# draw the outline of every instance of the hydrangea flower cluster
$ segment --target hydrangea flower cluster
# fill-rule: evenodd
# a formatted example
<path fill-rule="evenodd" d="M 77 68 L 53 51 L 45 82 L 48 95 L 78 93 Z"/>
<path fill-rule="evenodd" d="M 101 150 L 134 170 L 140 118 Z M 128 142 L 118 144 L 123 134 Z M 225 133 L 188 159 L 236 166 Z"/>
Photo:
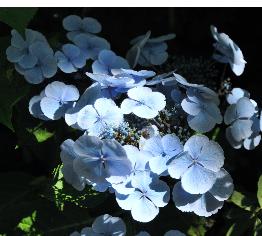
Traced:
<path fill-rule="evenodd" d="M 116 201 L 120 208 L 131 213 L 134 220 L 145 223 L 153 220 L 172 198 L 176 207 L 183 212 L 192 212 L 197 215 L 207 217 L 216 213 L 233 192 L 233 181 L 229 174 L 223 167 L 225 159 L 222 147 L 206 134 L 222 123 L 223 117 L 219 106 L 223 97 L 229 104 L 224 115 L 227 139 L 235 149 L 243 146 L 247 149 L 253 149 L 259 144 L 261 137 L 262 121 L 257 103 L 251 99 L 248 92 L 239 88 L 235 88 L 225 96 L 202 84 L 197 84 L 189 78 L 185 78 L 174 70 L 159 74 L 156 66 L 162 65 L 168 58 L 166 41 L 173 39 L 176 35 L 170 34 L 150 39 L 151 31 L 130 41 L 132 45 L 125 58 L 117 55 L 110 48 L 110 44 L 102 37 L 95 35 L 101 32 L 102 27 L 96 19 L 88 17 L 82 18 L 72 15 L 63 19 L 63 26 L 71 43 L 67 43 L 54 53 L 41 33 L 26 29 L 24 40 L 19 33 L 13 30 L 11 44 L 6 53 L 9 61 L 15 64 L 16 70 L 23 75 L 27 81 L 33 84 L 41 83 L 45 79 L 56 75 L 57 66 L 64 73 L 69 74 L 79 72 L 82 82 L 86 87 L 82 88 L 55 80 L 49 83 L 40 94 L 32 97 L 29 103 L 29 112 L 33 117 L 46 121 L 64 119 L 67 125 L 77 130 L 79 137 L 75 140 L 68 138 L 61 145 L 62 172 L 65 180 L 77 190 L 82 191 L 88 186 L 99 192 L 108 191 L 115 196 Z M 214 45 L 216 51 L 213 57 L 217 61 L 229 64 L 236 75 L 242 74 L 246 63 L 240 49 L 227 35 L 220 33 L 212 25 L 211 30 L 216 43 Z M 124 236 L 126 232 L 125 224 L 121 219 L 106 214 L 97 218 L 91 227 L 84 228 L 81 233 L 75 232 L 70 235 L 113 235 Z M 172 230 L 163 235 L 185 235 L 178 231 Z M 146 232 L 141 232 L 136 235 L 150 235 Z M 148 66 L 150 70 L 143 69 Z M 136 65 L 142 66 L 136 69 Z"/>

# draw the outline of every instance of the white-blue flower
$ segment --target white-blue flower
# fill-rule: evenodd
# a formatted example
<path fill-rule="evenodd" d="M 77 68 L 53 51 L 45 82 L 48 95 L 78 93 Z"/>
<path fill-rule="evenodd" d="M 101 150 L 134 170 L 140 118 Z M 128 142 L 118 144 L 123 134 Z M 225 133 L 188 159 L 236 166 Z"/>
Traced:
<path fill-rule="evenodd" d="M 135 191 L 127 195 L 120 194 L 116 192 L 116 199 L 120 207 L 125 210 L 130 210 L 132 215 L 133 219 L 140 222 L 148 222 L 152 220 L 156 217 L 159 212 L 159 207 L 163 207 L 167 205 L 170 197 L 169 188 L 166 183 L 158 179 L 157 175 L 149 172 L 141 172 L 132 178 L 131 184 Z"/>
<path fill-rule="evenodd" d="M 50 119 L 55 120 L 59 119 L 64 116 L 66 110 L 72 107 L 74 102 L 78 100 L 79 96 L 79 92 L 77 88 L 75 86 L 71 85 L 67 85 L 62 82 L 56 81 L 54 81 L 46 86 L 45 90 L 45 96 L 41 99 L 40 106 L 42 111 L 44 115 Z"/>
<path fill-rule="evenodd" d="M 229 36 L 224 33 L 218 33 L 217 29 L 215 26 L 211 26 L 211 32 L 213 36 L 213 37 L 216 41 L 216 43 L 214 43 L 214 47 L 216 51 L 213 56 L 214 59 L 222 63 L 229 63 L 232 70 L 237 76 L 240 76 L 243 72 L 245 67 L 246 61 L 245 61 L 241 50 L 229 37 Z"/>
<path fill-rule="evenodd" d="M 72 44 L 66 44 L 62 46 L 62 51 L 57 51 L 55 54 L 55 56 L 57 60 L 57 66 L 65 73 L 69 73 L 76 72 L 79 68 L 83 68 L 86 64 L 86 58 L 78 47 Z"/>
<path fill-rule="evenodd" d="M 101 32 L 102 28 L 101 24 L 95 19 L 91 17 L 87 17 L 83 18 L 83 19 L 78 16 L 74 15 L 69 15 L 63 19 L 63 28 L 70 32 L 67 33 L 67 37 L 69 40 L 73 40 L 75 37 L 76 36 L 80 34 L 88 34 L 86 35 L 95 34 Z"/>
<path fill-rule="evenodd" d="M 151 119 L 155 117 L 160 113 L 158 112 L 162 110 L 165 108 L 166 104 L 165 97 L 162 93 L 158 92 L 153 92 L 151 88 L 145 87 L 136 87 L 138 88 L 133 88 L 128 90 L 127 94 L 129 98 L 128 98 L 124 100 L 123 101 L 121 105 L 121 109 L 124 114 L 128 114 L 133 113 L 137 116 L 141 117 L 142 118 Z"/>
<path fill-rule="evenodd" d="M 183 187 L 188 193 L 195 194 L 201 194 L 206 192 L 212 187 L 216 180 L 216 174 L 224 164 L 224 153 L 222 149 L 219 144 L 211 140 L 207 137 L 203 135 L 194 135 L 188 139 L 184 146 L 184 152 L 171 161 L 168 166 L 168 171 L 171 177 L 178 179 L 181 178 L 181 182 Z"/>
<path fill-rule="evenodd" d="M 121 109 L 117 106 L 113 100 L 105 98 L 100 98 L 95 101 L 94 105 L 87 105 L 81 109 L 78 113 L 77 119 L 77 123 L 79 126 L 81 128 L 88 131 L 89 134 L 92 135 L 99 136 L 103 131 L 109 127 L 118 127 L 123 121 L 123 115 Z"/>
<path fill-rule="evenodd" d="M 187 236 L 185 234 L 178 230 L 171 230 L 167 232 L 163 235 L 166 236 Z"/>
<path fill-rule="evenodd" d="M 150 139 L 145 140 L 145 142 L 142 149 L 151 153 L 153 157 L 149 159 L 149 164 L 151 171 L 159 175 L 167 175 L 167 162 L 172 158 L 173 158 L 179 154 L 183 151 L 183 146 L 180 142 L 179 138 L 174 135 L 168 134 L 162 137 L 158 135 L 158 136 L 151 137 Z"/>
<path fill-rule="evenodd" d="M 178 209 L 184 212 L 193 212 L 198 215 L 208 217 L 218 212 L 218 210 L 222 208 L 224 201 L 228 199 L 232 193 L 234 188 L 232 179 L 226 170 L 222 169 L 216 174 L 216 181 L 212 188 L 208 192 L 201 194 L 191 194 L 184 190 L 183 186 L 182 186 L 181 182 L 176 183 L 173 189 L 173 200 L 175 204 Z"/>
<path fill-rule="evenodd" d="M 93 105 L 96 100 L 101 97 L 101 87 L 99 83 L 94 83 L 86 89 L 79 99 L 76 103 L 74 103 L 73 107 L 68 109 L 65 114 L 65 121 L 67 124 L 68 125 L 73 127 L 77 129 L 81 129 L 77 124 L 77 120 L 78 114 L 81 109 L 87 105 Z"/>

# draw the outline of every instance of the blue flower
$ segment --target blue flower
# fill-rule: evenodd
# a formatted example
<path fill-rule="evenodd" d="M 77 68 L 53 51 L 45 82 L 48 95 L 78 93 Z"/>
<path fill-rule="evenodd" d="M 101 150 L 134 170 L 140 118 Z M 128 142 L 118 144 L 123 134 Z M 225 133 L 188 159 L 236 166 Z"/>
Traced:
<path fill-rule="evenodd" d="M 251 130 L 253 122 L 250 118 L 254 115 L 256 111 L 254 105 L 250 99 L 246 97 L 242 97 L 234 104 L 230 105 L 227 109 L 224 116 L 224 120 L 225 124 L 230 125 L 227 129 L 226 131 L 228 140 L 232 142 L 232 145 L 234 141 L 239 142 L 240 142 L 247 138 L 252 134 L 252 130 Z M 236 147 L 235 144 L 233 146 L 237 148 L 238 144 Z"/>
<path fill-rule="evenodd" d="M 60 154 L 61 160 L 63 164 L 62 168 L 62 172 L 63 176 L 67 183 L 71 184 L 73 187 L 79 191 L 82 191 L 85 187 L 85 185 L 87 182 L 84 177 L 79 176 L 79 174 L 74 170 L 73 165 L 74 160 L 78 157 L 77 156 L 73 149 L 74 141 L 70 139 L 66 139 L 61 145 L 61 152 Z"/>
<path fill-rule="evenodd" d="M 157 116 L 159 112 L 160 111 L 165 108 L 166 103 L 165 98 L 165 97 L 162 93 L 158 92 L 152 92 L 152 89 L 151 89 L 147 87 L 137 87 L 128 90 L 127 94 L 129 98 L 128 98 L 124 100 L 123 101 L 121 105 L 121 109 L 124 114 L 128 114 L 133 113 L 137 116 L 142 118 L 151 119 Z"/>
<path fill-rule="evenodd" d="M 101 51 L 105 49 L 110 49 L 110 45 L 108 41 L 103 38 L 97 36 L 82 34 L 78 34 L 80 35 L 75 36 L 72 41 L 76 46 L 80 48 L 85 58 L 85 59 L 89 59 L 96 60 L 100 52 Z"/>
<path fill-rule="evenodd" d="M 132 167 L 130 175 L 122 182 L 117 184 L 112 184 L 112 188 L 118 193 L 127 195 L 131 193 L 135 190 L 134 189 L 131 184 L 133 178 L 138 174 L 138 175 L 142 172 L 150 172 L 150 169 L 148 165 L 148 161 L 152 158 L 152 156 L 149 152 L 141 150 L 140 150 L 134 146 L 130 145 L 126 145 L 122 147 L 125 149 L 127 156 L 131 163 Z"/>
<path fill-rule="evenodd" d="M 172 158 L 173 158 L 179 154 L 183 151 L 183 146 L 180 142 L 179 138 L 174 135 L 168 134 L 162 137 L 158 136 L 155 136 L 151 138 L 146 140 L 143 146 L 142 150 L 144 150 L 149 152 L 154 156 L 149 160 L 149 164 L 151 171 L 159 175 L 167 175 L 167 162 Z"/>
<path fill-rule="evenodd" d="M 159 212 L 159 207 L 163 207 L 167 205 L 170 197 L 169 188 L 166 183 L 158 179 L 157 175 L 150 174 L 150 172 L 141 172 L 132 178 L 131 184 L 134 189 L 133 192 L 127 195 L 123 195 L 116 192 L 116 199 L 120 207 L 125 210 L 131 210 L 132 217 L 137 221 L 142 222 L 148 222 L 152 220 L 156 217 Z"/>
<path fill-rule="evenodd" d="M 27 81 L 28 82 L 32 84 L 38 84 L 42 82 L 46 78 L 50 78 L 54 76 L 56 74 L 57 70 L 57 62 L 52 49 L 46 43 L 42 42 L 38 42 L 31 44 L 28 50 L 29 50 L 30 54 L 37 58 L 37 62 L 30 68 L 25 69 L 17 63 L 16 65 L 15 63 L 15 68 L 18 72 L 24 76 Z"/>
<path fill-rule="evenodd" d="M 84 67 L 86 63 L 86 59 L 79 48 L 76 46 L 72 44 L 66 44 L 62 46 L 62 53 L 61 51 L 57 51 L 55 54 L 55 56 L 58 62 L 57 63 L 58 67 L 65 73 L 70 73 L 75 72 L 79 69 L 77 68 L 82 68 Z"/>
<path fill-rule="evenodd" d="M 229 36 L 224 33 L 218 33 L 217 28 L 213 26 L 211 26 L 211 30 L 213 37 L 216 41 L 216 43 L 214 43 L 214 47 L 217 52 L 213 54 L 213 58 L 219 62 L 224 63 L 229 63 L 232 70 L 237 76 L 240 76 L 243 72 L 245 67 L 246 61 L 245 61 L 241 50 L 229 37 Z"/>
<path fill-rule="evenodd" d="M 193 130 L 204 133 L 208 132 L 214 128 L 216 124 L 218 124 L 222 123 L 223 119 L 223 118 L 217 105 L 213 102 L 206 101 L 202 99 L 201 99 L 196 95 L 194 93 L 190 93 L 190 89 L 185 99 L 183 99 L 181 105 L 184 111 L 188 114 L 187 119 L 189 125 Z"/>
<path fill-rule="evenodd" d="M 185 234 L 178 230 L 171 230 L 167 232 L 163 235 L 166 236 L 187 236 Z"/>
<path fill-rule="evenodd" d="M 201 194 L 207 192 L 214 184 L 216 180 L 216 174 L 224 164 L 224 153 L 222 149 L 219 144 L 213 141 L 208 139 L 208 137 L 201 135 L 194 135 L 188 139 L 184 146 L 184 153 L 181 154 L 176 158 L 169 163 L 168 167 L 168 171 L 171 177 L 178 179 L 181 178 L 182 187 L 189 193 L 194 194 Z"/>
<path fill-rule="evenodd" d="M 107 74 L 111 75 L 111 70 L 114 69 L 121 69 L 121 68 L 125 69 L 129 69 L 130 67 L 128 63 L 125 59 L 121 57 L 116 55 L 113 51 L 109 50 L 102 50 L 99 54 L 97 60 L 93 62 L 92 66 L 92 70 L 94 74 Z"/>
<path fill-rule="evenodd" d="M 30 114 L 36 118 L 44 120 L 50 120 L 49 118 L 45 116 L 41 109 L 40 104 L 42 98 L 45 97 L 45 94 L 43 90 L 40 94 L 41 95 L 34 96 L 30 99 L 29 104 L 29 110 Z"/>
<path fill-rule="evenodd" d="M 150 236 L 150 234 L 145 231 L 142 231 L 137 234 L 134 236 Z"/>
<path fill-rule="evenodd" d="M 131 43 L 134 46 L 128 51 L 127 56 L 127 58 L 130 63 L 133 67 L 135 67 L 137 63 L 142 66 L 160 65 L 164 63 L 167 59 L 169 54 L 165 51 L 167 50 L 167 45 L 165 41 L 173 39 L 175 36 L 175 34 L 169 34 L 154 38 L 150 38 L 151 31 L 150 33 L 150 31 L 143 35 L 139 36 L 132 40 Z"/>
<path fill-rule="evenodd" d="M 78 157 L 73 161 L 74 169 L 79 175 L 84 177 L 89 181 L 96 184 L 119 183 L 128 176 L 131 172 L 131 163 L 127 157 L 126 153 L 123 147 L 115 140 L 111 140 L 107 139 L 101 140 L 97 137 L 93 136 L 83 135 L 74 142 L 73 149 Z"/>
<path fill-rule="evenodd" d="M 228 93 L 226 97 L 227 101 L 230 105 L 232 104 L 236 104 L 239 99 L 243 97 L 245 97 L 249 98 L 250 96 L 249 92 L 243 89 L 239 88 L 234 88 L 229 92 L 231 93 Z"/>
<path fill-rule="evenodd" d="M 100 32 L 101 32 L 102 28 L 101 24 L 95 19 L 90 17 L 86 17 L 82 19 L 78 16 L 74 15 L 69 15 L 63 19 L 63 28 L 70 32 L 67 33 L 67 37 L 69 40 L 73 40 L 75 37 L 76 36 L 83 33 L 86 34 L 90 35 L 91 34 L 96 34 Z"/>
<path fill-rule="evenodd" d="M 97 99 L 101 97 L 101 87 L 99 83 L 95 83 L 93 84 L 87 88 L 81 96 L 79 100 L 75 103 L 74 103 L 73 107 L 68 109 L 65 114 L 65 122 L 70 126 L 77 129 L 81 129 L 77 124 L 77 120 L 78 114 L 81 109 L 87 105 L 93 105 Z"/>
<path fill-rule="evenodd" d="M 234 188 L 232 179 L 228 172 L 223 169 L 216 173 L 216 179 L 215 183 L 211 189 L 207 192 L 202 194 L 191 194 L 185 191 L 180 181 L 174 187 L 172 195 L 173 195 L 173 200 L 175 204 L 178 209 L 184 212 L 193 212 L 198 215 L 208 217 L 218 212 L 218 210 L 222 208 L 224 201 L 228 199 L 232 193 Z"/>
<path fill-rule="evenodd" d="M 74 101 L 78 100 L 79 96 L 79 92 L 77 88 L 75 86 L 71 85 L 67 85 L 63 83 L 58 81 L 54 81 L 46 86 L 45 90 L 45 97 L 42 98 L 40 104 L 41 109 L 44 115 L 50 119 L 55 120 L 60 119 L 65 114 L 66 110 L 72 107 L 74 102 Z"/>
<path fill-rule="evenodd" d="M 129 88 L 144 86 L 146 83 L 146 79 L 155 75 L 155 72 L 145 70 L 137 71 L 126 69 L 114 69 L 110 71 L 114 74 L 112 75 L 98 74 L 88 73 L 87 71 L 86 75 L 91 78 L 91 79 L 100 83 L 102 87 L 102 93 L 104 97 L 110 98 L 114 98 L 121 93 L 123 93 L 127 92 Z"/>
<path fill-rule="evenodd" d="M 118 127 L 123 121 L 123 115 L 121 111 L 114 102 L 113 100 L 105 98 L 100 98 L 95 101 L 94 105 L 87 105 L 81 109 L 78 113 L 77 119 L 77 123 L 79 126 L 81 128 L 88 131 L 89 134 L 92 135 L 99 136 L 99 134 L 103 133 L 103 131 L 109 127 Z"/>
<path fill-rule="evenodd" d="M 126 226 L 124 222 L 121 218 L 117 217 L 113 217 L 107 213 L 96 218 L 92 225 L 92 227 L 86 227 L 82 229 L 81 233 L 80 235 L 77 231 L 69 235 L 72 236 L 110 236 L 108 235 L 117 236 L 125 236 L 126 234 Z"/>
<path fill-rule="evenodd" d="M 38 59 L 29 49 L 31 45 L 37 42 L 41 42 L 48 45 L 48 44 L 45 37 L 40 33 L 36 31 L 34 31 L 30 29 L 26 29 L 25 32 L 25 41 L 23 38 L 16 30 L 12 30 L 11 33 L 12 36 L 11 41 L 11 46 L 8 47 L 6 51 L 7 58 L 10 62 L 15 63 L 16 63 L 21 67 L 24 69 L 29 69 L 34 67 L 37 63 Z"/>

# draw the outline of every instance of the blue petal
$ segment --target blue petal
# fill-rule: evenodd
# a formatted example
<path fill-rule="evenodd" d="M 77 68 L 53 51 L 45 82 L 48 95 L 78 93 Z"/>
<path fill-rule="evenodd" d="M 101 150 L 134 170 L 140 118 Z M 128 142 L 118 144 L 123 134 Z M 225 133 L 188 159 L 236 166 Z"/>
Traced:
<path fill-rule="evenodd" d="M 197 194 L 204 193 L 211 189 L 216 180 L 216 176 L 215 172 L 209 170 L 197 164 L 195 164 L 189 168 L 182 176 L 181 181 L 183 187 L 186 192 L 193 194 Z"/>
<path fill-rule="evenodd" d="M 68 30 L 69 31 L 79 30 L 81 28 L 82 20 L 79 16 L 74 15 L 70 15 L 66 17 L 63 20 L 63 25 L 64 29 Z"/>
<path fill-rule="evenodd" d="M 94 18 L 90 17 L 85 17 L 82 21 L 82 26 L 84 31 L 89 32 L 95 34 L 101 32 L 102 28 L 101 24 Z"/>

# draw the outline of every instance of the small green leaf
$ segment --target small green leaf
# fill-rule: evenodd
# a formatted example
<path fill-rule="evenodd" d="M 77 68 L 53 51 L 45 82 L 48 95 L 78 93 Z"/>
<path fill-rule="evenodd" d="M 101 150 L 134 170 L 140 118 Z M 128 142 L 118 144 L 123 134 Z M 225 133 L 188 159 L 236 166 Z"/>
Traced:
<path fill-rule="evenodd" d="M 230 199 L 228 200 L 230 201 L 241 208 L 244 209 L 248 211 L 250 211 L 255 208 L 255 202 L 251 199 L 247 197 L 243 194 L 241 192 L 235 191 L 234 191 Z"/>
<path fill-rule="evenodd" d="M 24 232 L 29 233 L 29 232 L 31 233 L 35 231 L 35 230 L 33 226 L 34 223 L 36 218 L 36 211 L 33 211 L 33 212 L 30 216 L 23 218 L 19 224 L 18 223 L 17 227 Z"/>
<path fill-rule="evenodd" d="M 36 13 L 38 8 L 1 8 L 0 11 L 0 20 L 21 33 L 23 33 L 25 29 Z"/>
<path fill-rule="evenodd" d="M 46 129 L 39 128 L 36 130 L 28 129 L 28 131 L 34 135 L 39 143 L 43 142 L 50 138 L 55 134 L 53 133 L 52 133 L 46 130 Z"/>
<path fill-rule="evenodd" d="M 262 175 L 261 175 L 258 182 L 258 187 L 257 196 L 260 207 L 261 209 L 262 207 Z"/>

